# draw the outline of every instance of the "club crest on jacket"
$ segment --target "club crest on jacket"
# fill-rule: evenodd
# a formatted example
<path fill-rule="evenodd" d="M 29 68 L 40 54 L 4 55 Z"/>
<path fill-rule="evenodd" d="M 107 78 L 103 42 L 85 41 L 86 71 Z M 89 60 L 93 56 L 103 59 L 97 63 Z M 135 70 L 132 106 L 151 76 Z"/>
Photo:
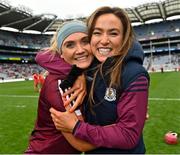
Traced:
<path fill-rule="evenodd" d="M 115 101 L 116 99 L 116 90 L 113 88 L 106 88 L 106 90 L 105 94 L 104 99 L 108 101 Z"/>

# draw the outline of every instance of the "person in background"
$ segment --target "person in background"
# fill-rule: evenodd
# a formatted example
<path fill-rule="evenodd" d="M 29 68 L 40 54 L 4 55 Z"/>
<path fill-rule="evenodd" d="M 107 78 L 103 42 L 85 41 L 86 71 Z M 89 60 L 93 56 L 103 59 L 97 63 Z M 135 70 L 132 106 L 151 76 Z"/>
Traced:
<path fill-rule="evenodd" d="M 36 92 L 39 92 L 39 94 L 44 83 L 46 75 L 45 76 L 46 72 L 45 73 L 41 72 L 39 74 L 37 73 L 33 73 L 34 88 L 35 93 Z"/>
<path fill-rule="evenodd" d="M 109 7 L 101 7 L 94 11 L 87 21 L 89 35 L 91 48 L 93 53 L 96 58 L 86 72 L 87 86 L 87 92 L 88 96 L 83 105 L 85 121 L 81 121 L 76 118 L 71 111 L 60 112 L 54 108 L 50 109 L 52 118 L 57 129 L 66 132 L 70 132 L 76 137 L 91 143 L 97 147 L 97 148 L 86 153 L 96 154 L 101 153 L 101 154 L 114 153 L 141 154 L 145 153 L 145 147 L 143 139 L 143 130 L 146 118 L 148 100 L 149 76 L 143 65 L 144 54 L 142 48 L 139 43 L 135 41 L 132 27 L 129 19 L 124 10 L 116 7 L 113 8 Z"/>
<path fill-rule="evenodd" d="M 164 69 L 162 65 L 160 69 L 162 74 L 163 72 L 164 74 Z"/>
<path fill-rule="evenodd" d="M 56 33 L 53 37 L 51 43 L 51 47 L 43 50 L 37 53 L 36 60 L 38 64 L 49 72 L 45 80 L 42 88 L 40 94 L 38 104 L 37 117 L 34 128 L 30 136 L 29 142 L 29 146 L 25 152 L 27 154 L 53 154 L 57 153 L 61 154 L 64 153 L 72 154 L 77 153 L 81 153 L 78 151 L 83 151 L 84 148 L 91 149 L 95 148 L 94 146 L 84 141 L 76 139 L 72 134 L 58 131 L 55 127 L 50 115 L 49 108 L 53 107 L 60 111 L 65 111 L 61 96 L 58 87 L 58 80 L 62 80 L 66 77 L 70 70 L 73 64 L 80 68 L 87 68 L 91 63 L 93 59 L 92 53 L 91 53 L 89 41 L 87 33 L 87 29 L 86 25 L 82 22 L 78 21 L 71 21 L 62 25 L 61 29 L 58 29 Z M 81 85 L 77 91 L 81 98 L 85 94 L 83 89 Z M 55 66 L 52 66 L 49 62 L 47 65 L 46 60 L 50 61 L 54 61 Z M 55 70 L 56 66 L 61 72 Z M 79 80 L 82 82 L 82 79 Z M 45 66 L 49 66 L 46 68 Z"/>
<path fill-rule="evenodd" d="M 33 84 L 35 93 L 36 92 L 38 92 L 39 88 L 39 77 L 37 73 L 33 73 L 33 75 L 32 75 L 34 83 Z"/>
<path fill-rule="evenodd" d="M 39 79 L 39 92 L 40 92 L 45 80 L 46 75 L 47 77 L 48 72 L 46 70 L 45 72 L 42 72 L 38 75 Z"/>

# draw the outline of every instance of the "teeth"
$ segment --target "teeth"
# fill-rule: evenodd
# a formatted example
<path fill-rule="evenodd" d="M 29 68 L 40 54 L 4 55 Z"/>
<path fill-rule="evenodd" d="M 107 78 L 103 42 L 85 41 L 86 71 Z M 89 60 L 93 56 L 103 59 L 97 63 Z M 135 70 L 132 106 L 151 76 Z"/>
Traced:
<path fill-rule="evenodd" d="M 105 48 L 107 49 L 103 48 L 99 48 L 98 50 L 100 54 L 105 55 L 110 54 L 108 53 L 112 50 L 108 48 L 109 49 Z"/>
<path fill-rule="evenodd" d="M 79 60 L 84 60 L 88 57 L 87 56 L 84 56 L 76 58 L 76 60 L 81 61 Z"/>

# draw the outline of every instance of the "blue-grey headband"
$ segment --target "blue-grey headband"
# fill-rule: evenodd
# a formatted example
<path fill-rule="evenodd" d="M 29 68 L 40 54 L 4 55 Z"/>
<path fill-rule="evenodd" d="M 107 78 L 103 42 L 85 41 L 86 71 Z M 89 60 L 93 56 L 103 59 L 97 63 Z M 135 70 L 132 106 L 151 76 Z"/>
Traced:
<path fill-rule="evenodd" d="M 57 45 L 58 49 L 60 49 L 62 45 L 64 40 L 70 35 L 74 33 L 81 32 L 88 34 L 87 33 L 87 26 L 82 21 L 74 20 L 72 21 L 70 21 L 63 24 L 58 33 L 57 38 Z"/>

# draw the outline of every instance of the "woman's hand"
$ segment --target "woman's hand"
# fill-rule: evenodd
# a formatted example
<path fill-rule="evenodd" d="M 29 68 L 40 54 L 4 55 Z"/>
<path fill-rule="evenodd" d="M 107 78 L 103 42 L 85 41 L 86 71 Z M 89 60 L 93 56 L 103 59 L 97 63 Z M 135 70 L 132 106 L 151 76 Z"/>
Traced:
<path fill-rule="evenodd" d="M 63 112 L 58 111 L 53 108 L 50 108 L 51 116 L 55 126 L 57 130 L 59 130 L 65 132 L 70 132 L 72 133 L 74 127 L 78 120 L 78 119 L 74 113 L 70 113 L 69 111 Z"/>
<path fill-rule="evenodd" d="M 80 76 L 79 76 L 75 82 L 72 88 L 67 90 L 63 95 L 63 99 L 64 105 L 65 106 L 69 105 L 71 101 L 72 103 L 73 99 L 75 101 L 73 105 L 69 110 L 69 112 L 73 112 L 79 105 L 81 105 L 86 95 L 86 80 L 84 74 Z M 70 97 L 67 101 L 66 97 L 68 94 Z"/>

